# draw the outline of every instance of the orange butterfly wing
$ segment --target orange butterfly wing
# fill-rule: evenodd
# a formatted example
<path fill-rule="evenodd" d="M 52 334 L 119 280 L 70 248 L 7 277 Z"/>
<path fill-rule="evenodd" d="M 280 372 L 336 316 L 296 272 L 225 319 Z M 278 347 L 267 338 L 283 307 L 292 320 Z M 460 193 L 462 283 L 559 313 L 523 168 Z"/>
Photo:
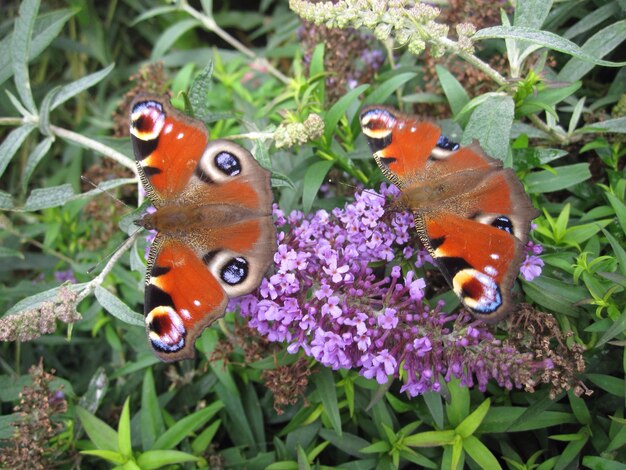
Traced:
<path fill-rule="evenodd" d="M 512 308 L 511 291 L 524 257 L 523 247 L 527 241 L 531 220 L 538 215 L 512 169 L 503 169 L 501 162 L 486 155 L 476 141 L 464 149 L 441 136 L 440 128 L 432 123 L 419 121 L 415 118 L 385 107 L 368 107 L 361 112 L 361 125 L 377 163 L 385 175 L 402 190 L 401 203 L 414 213 L 416 229 L 422 241 L 463 303 L 478 317 L 487 321 L 496 321 L 507 315 Z"/>
<path fill-rule="evenodd" d="M 203 124 L 180 113 L 159 97 L 144 95 L 136 99 L 131 108 L 131 137 L 140 175 L 148 195 L 157 209 L 155 213 L 145 215 L 136 224 L 158 231 L 150 252 L 146 277 L 145 310 L 147 335 L 154 351 L 162 360 L 169 361 L 193 357 L 195 340 L 207 326 L 223 315 L 229 298 L 249 293 L 257 287 L 272 261 L 276 246 L 276 236 L 271 214 L 272 197 L 269 172 L 261 167 L 247 150 L 229 141 L 219 140 L 210 142 Z"/>

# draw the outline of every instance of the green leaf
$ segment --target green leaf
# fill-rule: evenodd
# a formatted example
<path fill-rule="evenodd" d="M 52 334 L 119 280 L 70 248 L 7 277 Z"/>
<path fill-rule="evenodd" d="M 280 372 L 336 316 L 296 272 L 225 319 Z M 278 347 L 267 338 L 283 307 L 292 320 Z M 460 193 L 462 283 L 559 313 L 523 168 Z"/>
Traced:
<path fill-rule="evenodd" d="M 322 42 L 317 44 L 311 56 L 309 71 L 309 76 L 312 77 L 320 76 L 322 77 L 317 83 L 315 94 L 319 103 L 323 106 L 325 99 L 325 81 L 324 77 L 325 73 L 324 68 L 324 64 L 325 44 Z"/>
<path fill-rule="evenodd" d="M 330 429 L 323 428 L 319 430 L 319 436 L 331 443 L 336 448 L 356 458 L 367 458 L 363 451 L 369 444 L 369 442 L 361 437 L 350 433 L 344 432 L 340 435 Z"/>
<path fill-rule="evenodd" d="M 625 383 L 624 379 L 603 374 L 585 374 L 586 379 L 587 378 L 596 385 L 605 391 L 620 398 L 624 398 L 626 396 L 625 387 Z"/>
<path fill-rule="evenodd" d="M 138 16 L 130 22 L 130 26 L 134 26 L 139 23 L 146 20 L 154 17 L 171 13 L 175 12 L 179 10 L 179 6 L 173 6 L 167 5 L 165 6 L 155 7 L 148 10 L 144 12 Z"/>
<path fill-rule="evenodd" d="M 618 425 L 619 429 L 615 432 L 612 433 L 612 438 L 610 442 L 606 448 L 605 447 L 605 452 L 610 453 L 617 451 L 622 448 L 626 445 L 626 427 L 624 424 L 624 419 L 619 419 L 614 416 L 610 418 L 612 418 L 613 424 Z"/>
<path fill-rule="evenodd" d="M 502 161 L 506 161 L 509 150 L 509 141 L 514 115 L 514 101 L 509 95 L 501 95 L 499 96 L 492 96 L 476 108 L 471 116 L 462 138 L 461 145 L 468 145 L 473 139 L 477 139 L 487 154 Z"/>
<path fill-rule="evenodd" d="M 569 442 L 565 448 L 560 454 L 555 466 L 555 470 L 563 470 L 571 467 L 570 466 L 577 458 L 589 439 L 589 435 L 581 430 L 581 439 Z"/>
<path fill-rule="evenodd" d="M 586 54 L 598 59 L 608 54 L 618 47 L 626 38 L 626 20 L 621 20 L 610 25 L 597 32 L 585 42 L 581 49 Z M 581 78 L 594 68 L 594 65 L 587 60 L 577 58 L 573 58 L 567 63 L 566 63 L 557 75 L 557 80 L 575 81 Z"/>
<path fill-rule="evenodd" d="M 112 63 L 108 67 L 74 81 L 61 87 L 56 94 L 51 103 L 50 110 L 53 110 L 70 99 L 87 89 L 95 85 L 107 77 L 114 68 L 116 64 Z"/>
<path fill-rule="evenodd" d="M 552 0 L 519 0 L 516 5 L 513 24 L 517 27 L 535 28 L 537 29 L 542 26 L 549 13 L 552 6 Z"/>
<path fill-rule="evenodd" d="M 519 432 L 545 428 L 565 424 L 577 423 L 577 421 L 571 413 L 548 411 L 543 407 L 538 406 L 529 411 L 529 408 L 504 406 L 491 407 L 477 432 L 484 433 Z M 548 403 L 547 406 L 552 406 L 554 403 Z"/>
<path fill-rule="evenodd" d="M 144 450 L 150 449 L 158 436 L 162 435 L 165 430 L 161 408 L 159 404 L 155 386 L 154 377 L 151 368 L 146 368 L 142 385 L 141 404 L 140 417 L 139 415 L 142 444 Z"/>
<path fill-rule="evenodd" d="M 446 448 L 445 450 L 451 449 L 450 464 L 449 468 L 454 469 L 462 469 L 464 466 L 464 454 L 462 445 L 462 441 L 458 436 L 453 443 L 451 448 Z"/>
<path fill-rule="evenodd" d="M 48 152 L 54 140 L 52 137 L 47 137 L 41 141 L 29 155 L 26 161 L 22 174 L 22 186 L 25 191 L 32 174 L 36 167 L 45 156 Z"/>
<path fill-rule="evenodd" d="M 564 241 L 572 244 L 579 245 L 586 241 L 594 235 L 613 222 L 612 220 L 599 220 L 588 224 L 583 224 L 570 227 L 567 229 L 566 234 L 563 240 Z"/>
<path fill-rule="evenodd" d="M 212 423 L 206 428 L 192 441 L 191 446 L 194 454 L 201 454 L 205 453 L 208 449 L 215 435 L 219 429 L 222 423 L 219 419 Z"/>
<path fill-rule="evenodd" d="M 444 415 L 441 394 L 433 392 L 428 392 L 422 395 L 422 396 L 429 410 L 431 417 L 432 417 L 436 427 L 441 429 L 444 425 Z"/>
<path fill-rule="evenodd" d="M 186 19 L 175 23 L 164 31 L 162 33 L 154 44 L 151 56 L 151 62 L 160 59 L 181 36 L 191 29 L 201 26 L 201 23 L 195 19 Z"/>
<path fill-rule="evenodd" d="M 204 122 L 208 122 L 212 114 L 208 109 L 207 105 L 208 95 L 212 86 L 212 79 L 214 67 L 213 61 L 209 61 L 208 65 L 196 76 L 189 89 L 188 98 L 191 108 L 194 117 Z"/>
<path fill-rule="evenodd" d="M 131 309 L 116 296 L 106 289 L 98 285 L 95 290 L 95 296 L 102 307 L 115 317 L 124 322 L 131 325 L 145 327 L 144 317 Z"/>
<path fill-rule="evenodd" d="M 256 389 L 252 382 L 248 382 L 243 390 L 242 397 L 244 406 L 250 427 L 257 443 L 262 443 L 266 442 L 265 426 L 263 408 L 258 398 Z"/>
<path fill-rule="evenodd" d="M 481 424 L 490 407 L 490 399 L 485 399 L 482 404 L 478 407 L 458 425 L 455 429 L 456 433 L 465 439 L 471 436 Z"/>
<path fill-rule="evenodd" d="M 0 209 L 5 210 L 13 210 L 15 207 L 15 203 L 12 196 L 4 191 L 0 190 Z"/>
<path fill-rule="evenodd" d="M 577 127 L 583 110 L 586 99 L 586 97 L 581 97 L 577 102 L 573 110 L 571 118 L 568 127 L 568 134 L 571 135 L 573 134 Z"/>
<path fill-rule="evenodd" d="M 50 127 L 50 106 L 57 93 L 60 91 L 60 87 L 56 86 L 51 89 L 44 97 L 41 103 L 39 114 L 39 129 L 40 133 L 46 136 L 52 136 L 52 131 Z"/>
<path fill-rule="evenodd" d="M 472 459 L 477 463 L 480 468 L 489 469 L 502 469 L 496 457 L 492 453 L 479 439 L 474 436 L 469 436 L 463 440 L 463 448 Z"/>
<path fill-rule="evenodd" d="M 202 459 L 188 453 L 174 450 L 157 450 L 153 451 L 148 451 L 141 454 L 137 459 L 137 465 L 143 470 L 148 470 L 157 469 L 169 465 L 188 462 L 198 462 Z"/>
<path fill-rule="evenodd" d="M 131 436 L 130 419 L 129 398 L 127 398 L 124 403 L 121 415 L 120 416 L 118 426 L 118 446 L 120 454 L 127 458 L 132 458 L 132 447 Z"/>
<path fill-rule="evenodd" d="M 469 392 L 466 386 L 462 386 L 457 378 L 453 378 L 448 384 L 448 390 L 451 396 L 449 404 L 445 407 L 448 419 L 452 426 L 456 427 L 469 415 L 470 405 L 470 399 Z"/>
<path fill-rule="evenodd" d="M 622 275 L 626 277 L 626 252 L 622 246 L 615 237 L 613 237 L 610 233 L 605 230 L 603 230 L 604 235 L 606 236 L 613 249 L 615 255 L 618 261 L 619 268 Z"/>
<path fill-rule="evenodd" d="M 123 366 L 118 368 L 113 372 L 111 374 L 110 378 L 111 380 L 131 374 L 135 372 L 143 370 L 153 365 L 157 364 L 161 364 L 161 361 L 151 352 L 138 357 L 136 361 L 128 362 Z M 145 352 L 148 352 L 148 348 L 146 344 Z"/>
<path fill-rule="evenodd" d="M 551 171 L 545 170 L 528 174 L 525 179 L 526 188 L 528 193 L 540 194 L 557 191 L 567 188 L 590 179 L 591 175 L 588 163 L 579 163 L 553 168 Z"/>
<path fill-rule="evenodd" d="M 27 199 L 25 205 L 20 209 L 23 211 L 38 211 L 47 208 L 63 205 L 71 200 L 75 195 L 72 185 L 68 183 L 63 185 L 46 188 L 39 188 L 32 191 Z"/>
<path fill-rule="evenodd" d="M 371 453 L 385 453 L 389 452 L 391 448 L 390 444 L 386 441 L 378 441 L 374 443 L 361 449 L 361 452 L 366 454 Z"/>
<path fill-rule="evenodd" d="M 436 65 L 435 68 L 436 72 L 451 109 L 453 116 L 456 116 L 461 110 L 470 100 L 469 96 L 461 84 L 454 75 L 450 73 L 447 69 L 440 65 Z"/>
<path fill-rule="evenodd" d="M 303 209 L 305 212 L 309 212 L 320 188 L 324 181 L 328 172 L 332 167 L 334 162 L 330 161 L 318 161 L 307 168 L 303 181 L 303 194 L 302 198 L 303 202 Z"/>
<path fill-rule="evenodd" d="M 251 428 L 247 415 L 239 394 L 234 394 L 221 383 L 218 383 L 215 387 L 218 396 L 222 402 L 229 419 L 225 421 L 225 426 L 231 438 L 236 445 L 249 446 L 255 449 L 257 448 L 257 443 Z"/>
<path fill-rule="evenodd" d="M 530 28 L 524 28 L 512 26 L 496 26 L 479 30 L 473 37 L 474 40 L 501 38 L 519 39 L 551 49 L 556 50 L 593 64 L 614 67 L 622 67 L 626 65 L 626 62 L 612 62 L 599 59 L 588 53 L 572 42 L 557 35 L 549 32 Z"/>
<path fill-rule="evenodd" d="M 20 4 L 19 12 L 14 24 L 14 28 L 11 46 L 11 58 L 13 69 L 14 81 L 17 91 L 22 103 L 31 114 L 36 115 L 37 110 L 32 93 L 29 75 L 28 65 L 30 54 L 31 40 L 35 22 L 39 8 L 39 0 L 23 0 Z"/>
<path fill-rule="evenodd" d="M 524 291 L 529 298 L 541 305 L 557 312 L 567 315 L 576 315 L 578 311 L 574 304 L 589 295 L 584 287 L 571 285 L 559 280 L 543 275 L 530 282 L 523 282 Z"/>
<path fill-rule="evenodd" d="M 451 445 L 454 441 L 457 433 L 453 430 L 446 430 L 444 431 L 429 431 L 416 434 L 405 437 L 403 441 L 406 446 L 413 447 L 434 447 L 446 445 Z"/>
<path fill-rule="evenodd" d="M 446 99 L 442 96 L 438 94 L 434 93 L 424 92 L 417 92 L 419 93 L 408 94 L 402 96 L 401 101 L 405 103 L 415 103 L 438 104 L 442 104 L 446 103 Z"/>
<path fill-rule="evenodd" d="M 404 72 L 393 76 L 381 84 L 363 100 L 362 107 L 369 105 L 376 105 L 381 104 L 404 84 L 417 76 L 415 72 Z"/>
<path fill-rule="evenodd" d="M 127 461 L 119 452 L 104 450 L 85 450 L 80 452 L 81 454 L 95 456 L 119 465 L 126 463 Z"/>
<path fill-rule="evenodd" d="M 617 118 L 591 124 L 591 125 L 580 128 L 575 133 L 589 133 L 593 132 L 602 133 L 606 132 L 619 133 L 623 134 L 626 133 L 626 116 Z"/>
<path fill-rule="evenodd" d="M 369 85 L 364 84 L 348 92 L 333 105 L 324 115 L 324 125 L 325 123 L 324 135 L 327 142 L 329 142 L 334 134 L 336 128 L 339 121 L 348 109 L 358 97 L 362 93 L 369 88 Z"/>
<path fill-rule="evenodd" d="M 236 384 L 233 377 L 230 369 L 224 364 L 224 360 L 219 359 L 221 360 L 213 361 L 210 364 L 211 371 L 213 372 L 223 386 L 228 389 L 230 394 L 234 396 L 239 396 L 239 392 Z"/>
<path fill-rule="evenodd" d="M 96 417 L 80 406 L 76 406 L 76 414 L 91 441 L 98 449 L 118 452 L 118 436 L 116 431 L 103 421 Z"/>
<path fill-rule="evenodd" d="M 575 23 L 564 32 L 562 36 L 567 39 L 571 39 L 592 29 L 606 20 L 615 16 L 620 11 L 619 6 L 616 1 L 612 1 L 600 7 L 581 17 L 580 20 Z"/>
<path fill-rule="evenodd" d="M 527 97 L 516 110 L 518 116 L 525 116 L 543 111 L 553 115 L 555 114 L 553 107 L 577 91 L 582 86 L 581 82 L 577 81 L 567 86 L 548 86 L 534 94 Z"/>
<path fill-rule="evenodd" d="M 151 450 L 167 450 L 172 449 L 178 445 L 181 441 L 193 433 L 202 426 L 206 424 L 212 417 L 224 407 L 223 402 L 218 400 L 205 408 L 186 416 L 178 421 L 164 433 L 158 437 Z"/>
<path fill-rule="evenodd" d="M 611 458 L 604 458 L 597 456 L 588 456 L 583 456 L 582 464 L 585 468 L 607 470 L 625 470 L 625 465 Z"/>
<path fill-rule="evenodd" d="M 0 246 L 0 258 L 7 258 L 16 257 L 22 260 L 26 259 L 25 258 L 23 253 L 17 250 L 2 246 Z"/>
<path fill-rule="evenodd" d="M 315 376 L 313 381 L 318 391 L 325 412 L 331 423 L 333 429 L 340 437 L 342 434 L 341 417 L 340 415 L 335 384 L 333 376 L 328 368 L 321 368 Z"/>
<path fill-rule="evenodd" d="M 8 134 L 0 146 L 0 177 L 1 177 L 12 158 L 28 136 L 37 126 L 33 124 L 24 124 L 16 128 Z"/>
<path fill-rule="evenodd" d="M 38 308 L 45 302 L 54 302 L 58 300 L 58 293 L 63 288 L 68 288 L 75 292 L 80 292 L 88 284 L 84 283 L 80 283 L 63 286 L 58 286 L 53 288 L 33 295 L 21 300 L 11 307 L 4 315 L 11 315 L 28 310 Z"/>
<path fill-rule="evenodd" d="M 298 466 L 298 470 L 307 470 L 311 469 L 311 466 L 310 466 L 308 457 L 306 453 L 303 448 L 299 445 L 296 446 L 296 451 Z"/>
<path fill-rule="evenodd" d="M 40 15 L 35 21 L 31 41 L 28 60 L 29 62 L 38 57 L 59 34 L 65 24 L 78 10 L 62 9 Z M 0 85 L 13 75 L 13 68 L 11 62 L 11 54 L 0 54 Z M 11 46 L 13 38 L 13 33 L 11 33 L 0 42 L 0 50 L 5 51 L 9 50 Z"/>
<path fill-rule="evenodd" d="M 567 393 L 570 406 L 579 423 L 586 425 L 591 425 L 593 420 L 592 420 L 589 408 L 587 406 L 584 399 L 576 396 L 574 391 L 571 388 Z"/>
<path fill-rule="evenodd" d="M 606 193 L 606 196 L 614 210 L 615 210 L 615 214 L 623 232 L 626 233 L 626 205 L 615 195 L 610 193 Z"/>
<path fill-rule="evenodd" d="M 385 401 L 376 397 L 383 397 L 382 389 L 383 391 L 391 384 L 381 385 L 376 383 L 378 390 L 372 392 L 372 399 L 373 405 L 370 405 L 370 416 L 374 423 L 378 431 L 379 436 L 383 437 L 386 436 L 387 430 L 386 428 L 393 429 L 394 425 L 393 421 L 394 419 Z"/>

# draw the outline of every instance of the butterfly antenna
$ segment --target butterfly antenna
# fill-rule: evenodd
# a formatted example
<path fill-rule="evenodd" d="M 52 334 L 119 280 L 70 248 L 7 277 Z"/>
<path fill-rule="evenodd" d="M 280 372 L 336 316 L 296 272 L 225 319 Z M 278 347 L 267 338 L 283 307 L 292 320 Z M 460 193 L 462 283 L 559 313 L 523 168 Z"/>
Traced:
<path fill-rule="evenodd" d="M 89 274 L 93 273 L 101 264 L 108 260 L 116 254 L 128 241 L 128 239 L 134 238 L 142 229 L 142 227 L 137 227 L 137 229 L 130 233 L 128 238 L 119 243 L 113 250 L 86 271 L 88 275 Z"/>
<path fill-rule="evenodd" d="M 109 191 L 109 190 L 102 188 L 98 185 L 88 178 L 82 175 L 81 176 L 81 181 L 90 185 L 95 189 L 100 191 L 104 193 L 117 202 L 123 206 L 130 209 L 130 206 L 121 200 Z"/>

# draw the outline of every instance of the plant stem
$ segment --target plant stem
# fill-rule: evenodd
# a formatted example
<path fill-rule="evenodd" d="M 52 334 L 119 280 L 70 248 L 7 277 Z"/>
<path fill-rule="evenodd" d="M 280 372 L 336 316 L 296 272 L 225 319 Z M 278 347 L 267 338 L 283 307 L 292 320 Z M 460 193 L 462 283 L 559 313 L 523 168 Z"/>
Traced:
<path fill-rule="evenodd" d="M 456 42 L 445 37 L 443 37 L 436 40 L 447 49 L 458 55 L 467 62 L 471 64 L 480 70 L 492 79 L 496 83 L 501 86 L 507 86 L 507 80 L 497 71 L 491 67 L 491 66 L 474 55 L 467 52 L 467 51 L 460 49 Z"/>
<path fill-rule="evenodd" d="M 95 140 L 69 130 L 52 125 L 49 125 L 50 129 L 55 135 L 89 149 L 96 151 L 130 169 L 137 175 L 137 170 L 134 162 L 125 155 Z"/>
<path fill-rule="evenodd" d="M 76 302 L 77 304 L 95 291 L 96 287 L 102 284 L 107 276 L 116 264 L 117 262 L 132 245 L 136 239 L 141 230 L 137 230 L 131 234 L 127 240 L 113 253 L 103 269 L 95 278 L 88 283 L 78 295 Z"/>
<path fill-rule="evenodd" d="M 18 238 L 21 242 L 26 242 L 30 244 L 35 246 L 44 252 L 56 257 L 72 266 L 75 264 L 75 260 L 57 251 L 45 246 L 44 244 L 35 239 L 25 236 L 24 233 L 16 229 L 12 226 L 8 224 L 4 224 L 3 229 L 10 233 L 14 236 Z"/>
<path fill-rule="evenodd" d="M 555 141 L 562 145 L 567 145 L 567 143 L 572 141 L 565 133 L 558 128 L 553 128 L 549 126 L 535 114 L 533 114 L 528 116 L 529 120 L 539 129 L 551 136 Z"/>
<path fill-rule="evenodd" d="M 186 1 L 182 3 L 181 9 L 188 14 L 201 22 L 208 30 L 213 32 L 233 47 L 250 59 L 259 61 L 266 70 L 272 75 L 284 84 L 286 85 L 290 83 L 291 79 L 283 74 L 272 65 L 271 65 L 267 59 L 258 56 L 255 52 L 248 48 L 217 25 L 217 24 L 213 18 L 202 13 L 193 8 Z"/>

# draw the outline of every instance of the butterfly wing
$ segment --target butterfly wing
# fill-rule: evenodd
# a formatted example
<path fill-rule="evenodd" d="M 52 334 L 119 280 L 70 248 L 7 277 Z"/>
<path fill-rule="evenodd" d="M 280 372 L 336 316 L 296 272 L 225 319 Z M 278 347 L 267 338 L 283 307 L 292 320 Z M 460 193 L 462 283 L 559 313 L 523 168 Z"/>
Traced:
<path fill-rule="evenodd" d="M 208 133 L 203 123 L 190 118 L 172 107 L 168 100 L 150 95 L 142 94 L 137 97 L 131 105 L 130 128 L 132 144 L 140 177 L 148 196 L 157 208 L 166 200 L 174 198 L 184 190 L 195 171 L 208 142 Z"/>
<path fill-rule="evenodd" d="M 512 169 L 503 169 L 501 162 L 486 155 L 477 142 L 463 148 L 441 136 L 440 129 L 432 123 L 419 121 L 389 108 L 369 107 L 361 113 L 361 124 L 377 163 L 383 172 L 402 189 L 401 203 L 414 213 L 417 232 L 449 283 L 464 304 L 478 317 L 487 321 L 497 321 L 509 313 L 512 307 L 511 290 L 524 257 L 523 247 L 527 240 L 531 220 L 538 215 Z"/>
<path fill-rule="evenodd" d="M 152 247 L 150 255 L 153 259 L 146 280 L 145 303 L 146 327 L 149 341 L 156 355 L 166 362 L 194 357 L 194 342 L 205 328 L 224 315 L 229 298 L 249 293 L 257 287 L 271 263 L 275 249 L 275 233 L 271 216 L 264 216 L 221 227 L 213 231 L 209 237 L 204 236 L 205 243 L 184 243 L 172 237 L 157 237 Z M 201 234 L 195 234 L 199 240 Z"/>
<path fill-rule="evenodd" d="M 257 287 L 271 263 L 276 246 L 276 237 L 271 215 L 272 197 L 269 172 L 261 167 L 247 150 L 229 141 L 219 140 L 208 143 L 208 134 L 203 124 L 178 112 L 160 98 L 144 95 L 136 99 L 131 108 L 131 137 L 141 178 L 149 196 L 157 208 L 156 213 L 145 215 L 137 224 L 159 231 L 150 251 L 146 278 L 145 309 L 147 334 L 154 351 L 162 360 L 169 361 L 193 357 L 195 340 L 207 326 L 223 315 L 229 298 L 248 293 Z"/>

